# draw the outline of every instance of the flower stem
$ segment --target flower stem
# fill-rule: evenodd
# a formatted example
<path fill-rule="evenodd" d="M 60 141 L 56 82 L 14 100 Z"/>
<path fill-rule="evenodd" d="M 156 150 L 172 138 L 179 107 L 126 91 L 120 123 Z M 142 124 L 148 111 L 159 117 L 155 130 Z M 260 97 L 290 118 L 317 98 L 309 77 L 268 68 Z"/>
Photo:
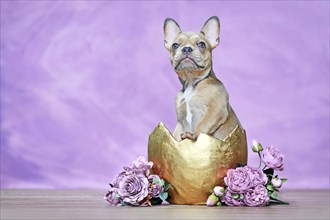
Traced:
<path fill-rule="evenodd" d="M 259 168 L 260 168 L 262 161 L 260 152 L 258 150 L 259 162 Z"/>

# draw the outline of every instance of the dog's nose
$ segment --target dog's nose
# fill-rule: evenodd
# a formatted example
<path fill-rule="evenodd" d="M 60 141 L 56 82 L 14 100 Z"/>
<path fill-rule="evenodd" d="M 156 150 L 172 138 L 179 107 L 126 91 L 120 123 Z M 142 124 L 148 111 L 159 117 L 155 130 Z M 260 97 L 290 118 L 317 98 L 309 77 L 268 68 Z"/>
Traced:
<path fill-rule="evenodd" d="M 186 54 L 191 53 L 193 51 L 191 47 L 184 47 L 182 50 L 183 53 Z"/>

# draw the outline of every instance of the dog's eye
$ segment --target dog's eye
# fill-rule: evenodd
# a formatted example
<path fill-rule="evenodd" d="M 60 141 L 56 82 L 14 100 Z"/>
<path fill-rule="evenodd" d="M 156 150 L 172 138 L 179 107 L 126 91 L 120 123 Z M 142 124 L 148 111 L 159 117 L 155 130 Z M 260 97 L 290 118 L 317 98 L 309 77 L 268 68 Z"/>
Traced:
<path fill-rule="evenodd" d="M 172 45 L 172 49 L 175 50 L 179 47 L 179 44 L 177 43 L 175 43 Z"/>
<path fill-rule="evenodd" d="M 206 47 L 205 43 L 203 42 L 199 42 L 197 45 L 198 47 L 202 49 Z"/>

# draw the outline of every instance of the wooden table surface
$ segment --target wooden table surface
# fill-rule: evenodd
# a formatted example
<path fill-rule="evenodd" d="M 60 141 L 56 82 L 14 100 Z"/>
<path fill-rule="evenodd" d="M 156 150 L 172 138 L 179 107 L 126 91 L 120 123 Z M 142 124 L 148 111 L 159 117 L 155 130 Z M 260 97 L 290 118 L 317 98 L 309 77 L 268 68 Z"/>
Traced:
<path fill-rule="evenodd" d="M 290 202 L 290 205 L 276 205 L 265 207 L 254 208 L 248 207 L 218 207 L 171 205 L 165 205 L 149 207 L 110 207 L 103 199 L 103 195 L 106 191 L 96 190 L 1 190 L 1 210 L 0 219 L 31 219 L 35 220 L 40 219 L 158 219 L 246 219 L 329 219 L 329 190 L 289 190 L 281 192 L 281 198 L 286 201 Z"/>

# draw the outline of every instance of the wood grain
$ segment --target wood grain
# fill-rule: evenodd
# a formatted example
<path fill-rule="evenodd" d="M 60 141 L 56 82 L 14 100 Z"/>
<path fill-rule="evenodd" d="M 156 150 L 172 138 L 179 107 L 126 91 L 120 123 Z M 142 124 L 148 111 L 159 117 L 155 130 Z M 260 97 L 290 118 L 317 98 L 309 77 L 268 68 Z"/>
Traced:
<path fill-rule="evenodd" d="M 290 202 L 290 205 L 276 205 L 265 207 L 254 208 L 248 207 L 217 207 L 195 206 L 167 205 L 148 207 L 110 207 L 103 199 L 103 195 L 106 191 L 96 190 L 1 190 L 1 212 L 0 219 L 31 219 L 35 220 L 40 219 L 329 219 L 329 190 L 294 190 L 281 192 L 281 199 Z"/>

